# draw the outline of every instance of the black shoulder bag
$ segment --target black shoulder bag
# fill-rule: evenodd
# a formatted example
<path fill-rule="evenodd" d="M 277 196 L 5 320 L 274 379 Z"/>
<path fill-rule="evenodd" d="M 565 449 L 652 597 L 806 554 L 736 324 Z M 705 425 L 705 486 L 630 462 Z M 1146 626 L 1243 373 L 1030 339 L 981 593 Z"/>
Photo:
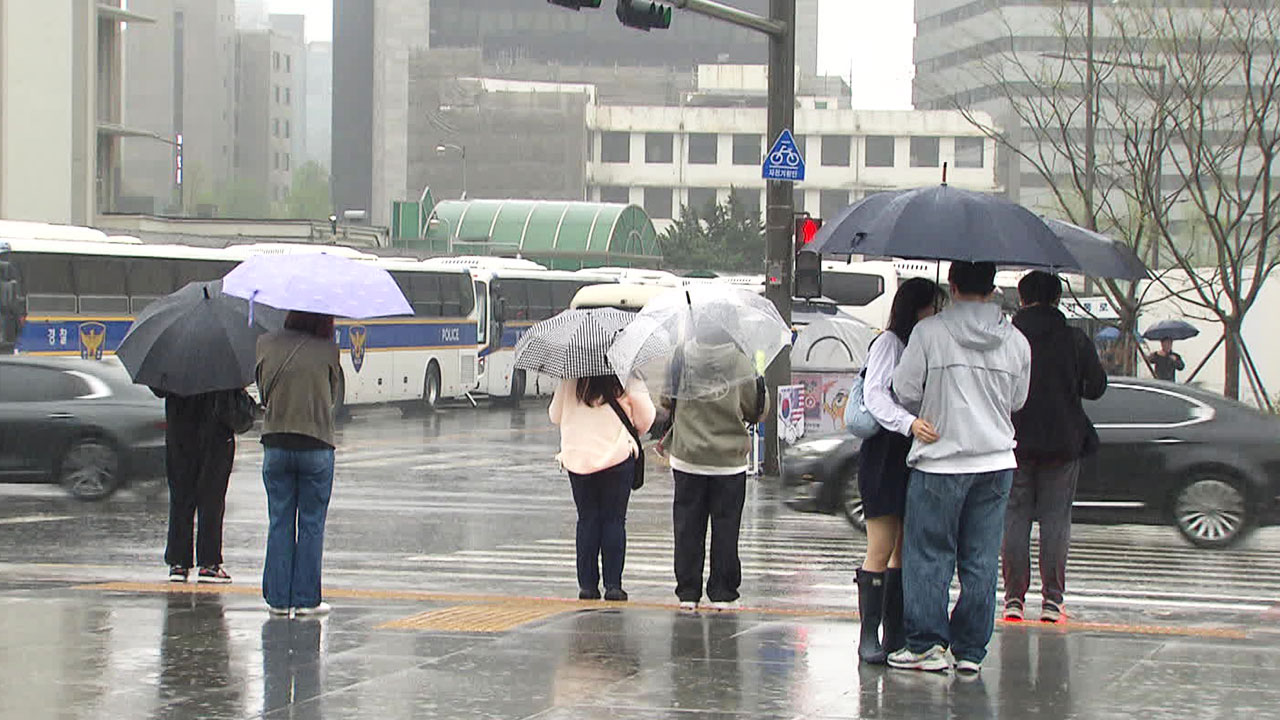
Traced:
<path fill-rule="evenodd" d="M 610 406 L 636 443 L 637 453 L 634 476 L 631 484 L 632 490 L 639 490 L 644 486 L 645 464 L 645 451 L 637 430 L 616 399 L 610 398 L 608 402 Z"/>
<path fill-rule="evenodd" d="M 221 423 L 233 433 L 238 435 L 246 433 L 253 428 L 258 414 L 258 407 L 249 394 L 243 389 L 220 392 L 215 398 L 215 413 Z"/>

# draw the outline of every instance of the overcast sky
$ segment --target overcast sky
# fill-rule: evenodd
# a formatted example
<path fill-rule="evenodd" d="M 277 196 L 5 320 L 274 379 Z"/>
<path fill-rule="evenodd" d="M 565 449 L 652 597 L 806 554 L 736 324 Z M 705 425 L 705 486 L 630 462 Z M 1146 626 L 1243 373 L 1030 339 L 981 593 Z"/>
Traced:
<path fill-rule="evenodd" d="M 821 0 L 821 23 L 819 36 L 820 70 L 849 78 L 851 69 L 854 107 L 870 109 L 909 109 L 911 96 L 913 20 L 913 3 L 909 0 Z M 332 0 L 268 0 L 269 11 L 276 13 L 301 13 L 307 16 L 308 40 L 329 40 L 332 32 Z"/>

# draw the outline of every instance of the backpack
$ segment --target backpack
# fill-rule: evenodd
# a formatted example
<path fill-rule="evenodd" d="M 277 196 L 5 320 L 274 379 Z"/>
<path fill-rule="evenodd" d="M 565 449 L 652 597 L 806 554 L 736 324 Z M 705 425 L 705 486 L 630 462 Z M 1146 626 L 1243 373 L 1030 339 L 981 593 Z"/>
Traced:
<path fill-rule="evenodd" d="M 879 433 L 882 429 L 879 423 L 866 408 L 864 398 L 865 374 L 865 368 L 855 379 L 848 395 L 844 412 L 844 420 L 847 431 L 861 439 L 869 439 Z"/>

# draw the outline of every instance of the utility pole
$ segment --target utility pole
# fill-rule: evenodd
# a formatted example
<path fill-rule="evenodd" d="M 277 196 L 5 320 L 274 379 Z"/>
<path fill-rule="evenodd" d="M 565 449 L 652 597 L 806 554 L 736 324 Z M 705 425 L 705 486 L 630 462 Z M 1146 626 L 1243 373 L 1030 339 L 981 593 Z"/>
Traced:
<path fill-rule="evenodd" d="M 1097 231 L 1097 213 L 1095 207 L 1096 165 L 1096 105 L 1097 86 L 1095 62 L 1095 18 L 1096 0 L 1087 0 L 1086 76 L 1085 155 L 1085 205 L 1087 229 Z"/>

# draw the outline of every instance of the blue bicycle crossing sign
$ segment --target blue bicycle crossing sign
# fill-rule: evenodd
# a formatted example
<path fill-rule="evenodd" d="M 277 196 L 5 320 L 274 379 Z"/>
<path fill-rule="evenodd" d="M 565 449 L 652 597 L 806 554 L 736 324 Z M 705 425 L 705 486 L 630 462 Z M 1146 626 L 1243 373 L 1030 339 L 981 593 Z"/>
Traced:
<path fill-rule="evenodd" d="M 798 149 L 793 135 L 790 129 L 785 129 L 770 150 L 763 163 L 762 172 L 764 180 L 797 181 L 803 181 L 805 177 L 805 163 Z"/>

